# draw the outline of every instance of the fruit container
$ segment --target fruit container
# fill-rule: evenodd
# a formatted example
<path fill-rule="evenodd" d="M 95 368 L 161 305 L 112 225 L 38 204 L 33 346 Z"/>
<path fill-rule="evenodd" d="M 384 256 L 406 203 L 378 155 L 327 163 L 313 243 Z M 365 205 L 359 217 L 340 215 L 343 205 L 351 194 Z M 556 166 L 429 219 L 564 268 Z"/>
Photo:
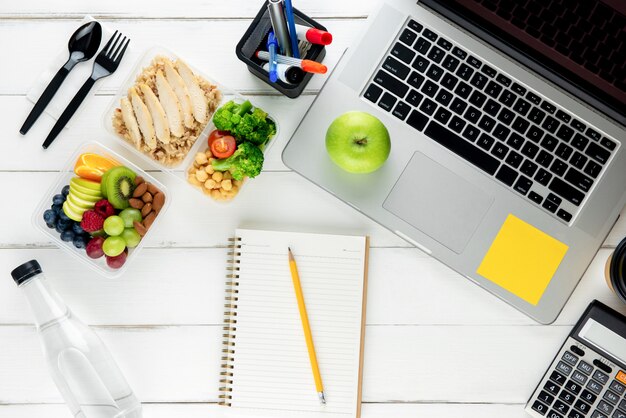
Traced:
<path fill-rule="evenodd" d="M 33 224 L 53 241 L 60 248 L 91 268 L 105 278 L 115 278 L 121 276 L 141 251 L 147 238 L 155 228 L 158 228 L 163 218 L 164 213 L 168 210 L 171 200 L 171 195 L 167 188 L 159 181 L 120 155 L 97 142 L 91 142 L 80 147 L 72 156 L 62 170 L 54 184 L 46 193 L 37 207 L 32 217 Z M 74 170 L 77 161 L 81 155 L 87 153 L 94 154 L 115 161 L 120 165 L 128 168 L 141 177 L 148 183 L 159 189 L 165 196 L 165 200 L 162 206 L 151 225 L 136 247 L 128 249 L 125 263 L 119 268 L 114 269 L 108 266 L 105 256 L 96 259 L 88 257 L 85 248 L 77 248 L 73 242 L 62 240 L 59 232 L 53 227 L 49 227 L 44 219 L 44 212 L 51 208 L 55 196 L 62 193 L 63 188 L 68 185 L 73 178 L 77 177 Z"/>
<path fill-rule="evenodd" d="M 104 116 L 103 121 L 106 130 L 115 137 L 129 150 L 144 160 L 168 172 L 195 189 L 201 192 L 201 189 L 195 187 L 187 181 L 188 171 L 194 164 L 197 153 L 205 151 L 208 147 L 208 136 L 215 128 L 212 114 L 197 138 L 184 157 L 174 164 L 164 164 L 136 147 L 126 139 L 120 137 L 113 123 L 114 114 L 120 106 L 122 98 L 126 97 L 131 87 L 135 86 L 138 76 L 143 73 L 145 68 L 150 66 L 155 57 L 162 56 L 174 61 L 181 59 L 186 62 L 195 75 L 216 86 L 221 93 L 221 97 L 217 104 L 216 110 L 224 104 L 231 100 L 241 104 L 247 99 L 232 89 L 221 84 L 189 64 L 190 63 L 169 50 L 162 47 L 155 47 L 148 50 L 138 61 L 128 78 L 123 84 Z M 268 111 L 268 118 L 276 125 L 276 132 L 273 136 L 262 148 L 264 155 L 271 147 L 279 133 L 280 128 L 277 120 Z M 219 201 L 209 198 L 209 200 L 224 204 L 224 200 Z M 244 185 L 248 183 L 252 179 L 245 179 Z M 251 101 L 252 105 L 256 107 L 255 102 Z"/>

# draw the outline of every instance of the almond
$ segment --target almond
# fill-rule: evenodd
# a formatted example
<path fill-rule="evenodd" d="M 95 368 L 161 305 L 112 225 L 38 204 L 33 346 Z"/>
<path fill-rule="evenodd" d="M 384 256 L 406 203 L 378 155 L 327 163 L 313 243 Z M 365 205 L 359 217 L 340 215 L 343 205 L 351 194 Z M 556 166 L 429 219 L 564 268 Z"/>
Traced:
<path fill-rule="evenodd" d="M 133 197 L 136 198 L 140 198 L 146 193 L 148 186 L 146 183 L 140 183 L 136 188 L 133 193 Z"/>
<path fill-rule="evenodd" d="M 145 218 L 151 211 L 152 213 L 152 204 L 150 203 L 146 203 L 141 210 L 142 217 L 144 217 Z"/>
<path fill-rule="evenodd" d="M 153 223 L 156 217 L 156 213 L 155 212 L 151 212 L 149 215 L 144 218 L 143 223 L 146 229 L 149 229 Z"/>
<path fill-rule="evenodd" d="M 138 185 L 139 185 L 145 182 L 145 180 L 140 176 L 136 176 L 135 180 L 135 184 Z"/>
<path fill-rule="evenodd" d="M 138 209 L 142 209 L 144 205 L 144 202 L 140 199 L 135 198 L 131 198 L 129 201 L 130 206 L 133 208 Z"/>
<path fill-rule="evenodd" d="M 159 213 L 163 206 L 164 206 L 165 200 L 165 195 L 161 192 L 159 192 L 153 196 L 152 207 L 155 212 Z"/>
<path fill-rule="evenodd" d="M 160 191 L 156 186 L 150 183 L 148 185 L 148 191 L 153 195 L 154 195 Z"/>
<path fill-rule="evenodd" d="M 140 223 L 134 220 L 133 225 L 135 229 L 142 237 L 146 234 L 147 230 L 147 228 L 143 225 Z"/>
<path fill-rule="evenodd" d="M 152 194 L 149 192 L 147 192 L 142 195 L 142 200 L 146 203 L 152 202 L 153 198 Z"/>

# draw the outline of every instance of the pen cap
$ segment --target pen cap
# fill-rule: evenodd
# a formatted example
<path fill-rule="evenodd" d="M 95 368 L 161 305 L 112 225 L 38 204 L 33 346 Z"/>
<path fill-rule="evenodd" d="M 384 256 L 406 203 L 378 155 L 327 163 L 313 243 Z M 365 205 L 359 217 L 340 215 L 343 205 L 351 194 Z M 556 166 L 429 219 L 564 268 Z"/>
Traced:
<path fill-rule="evenodd" d="M 296 66 L 292 66 L 285 64 L 278 64 L 276 65 L 278 77 L 281 81 L 286 82 L 292 84 L 298 84 L 304 79 L 305 73 L 302 69 Z M 269 63 L 265 63 L 262 68 L 269 72 Z"/>
<path fill-rule="evenodd" d="M 332 34 L 326 31 L 315 28 L 305 26 L 301 25 L 296 25 L 296 29 L 298 37 L 298 39 L 307 41 L 313 44 L 322 45 L 327 45 L 331 44 L 333 39 Z"/>

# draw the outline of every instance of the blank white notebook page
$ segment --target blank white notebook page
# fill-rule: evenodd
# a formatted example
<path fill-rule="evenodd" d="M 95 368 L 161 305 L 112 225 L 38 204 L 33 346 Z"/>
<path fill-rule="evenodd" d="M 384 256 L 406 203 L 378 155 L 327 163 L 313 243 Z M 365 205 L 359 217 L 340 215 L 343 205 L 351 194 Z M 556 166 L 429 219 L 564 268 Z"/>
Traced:
<path fill-rule="evenodd" d="M 285 416 L 356 417 L 360 400 L 359 381 L 365 269 L 367 253 L 366 237 L 292 233 L 249 230 L 237 230 L 236 236 L 241 239 L 238 260 L 239 273 L 233 360 L 231 407 L 253 409 L 256 415 Z M 297 264 L 327 402 L 324 406 L 319 401 L 314 381 L 288 261 L 288 246 L 292 250 Z"/>

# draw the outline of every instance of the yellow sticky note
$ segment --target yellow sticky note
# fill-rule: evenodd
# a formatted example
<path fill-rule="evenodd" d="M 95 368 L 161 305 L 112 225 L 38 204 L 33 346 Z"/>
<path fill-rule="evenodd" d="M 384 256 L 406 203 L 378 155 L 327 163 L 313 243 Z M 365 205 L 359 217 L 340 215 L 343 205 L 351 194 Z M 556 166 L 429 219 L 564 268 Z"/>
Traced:
<path fill-rule="evenodd" d="M 536 306 L 568 250 L 568 246 L 540 230 L 513 215 L 509 214 L 480 265 L 477 273 L 531 304 Z"/>

